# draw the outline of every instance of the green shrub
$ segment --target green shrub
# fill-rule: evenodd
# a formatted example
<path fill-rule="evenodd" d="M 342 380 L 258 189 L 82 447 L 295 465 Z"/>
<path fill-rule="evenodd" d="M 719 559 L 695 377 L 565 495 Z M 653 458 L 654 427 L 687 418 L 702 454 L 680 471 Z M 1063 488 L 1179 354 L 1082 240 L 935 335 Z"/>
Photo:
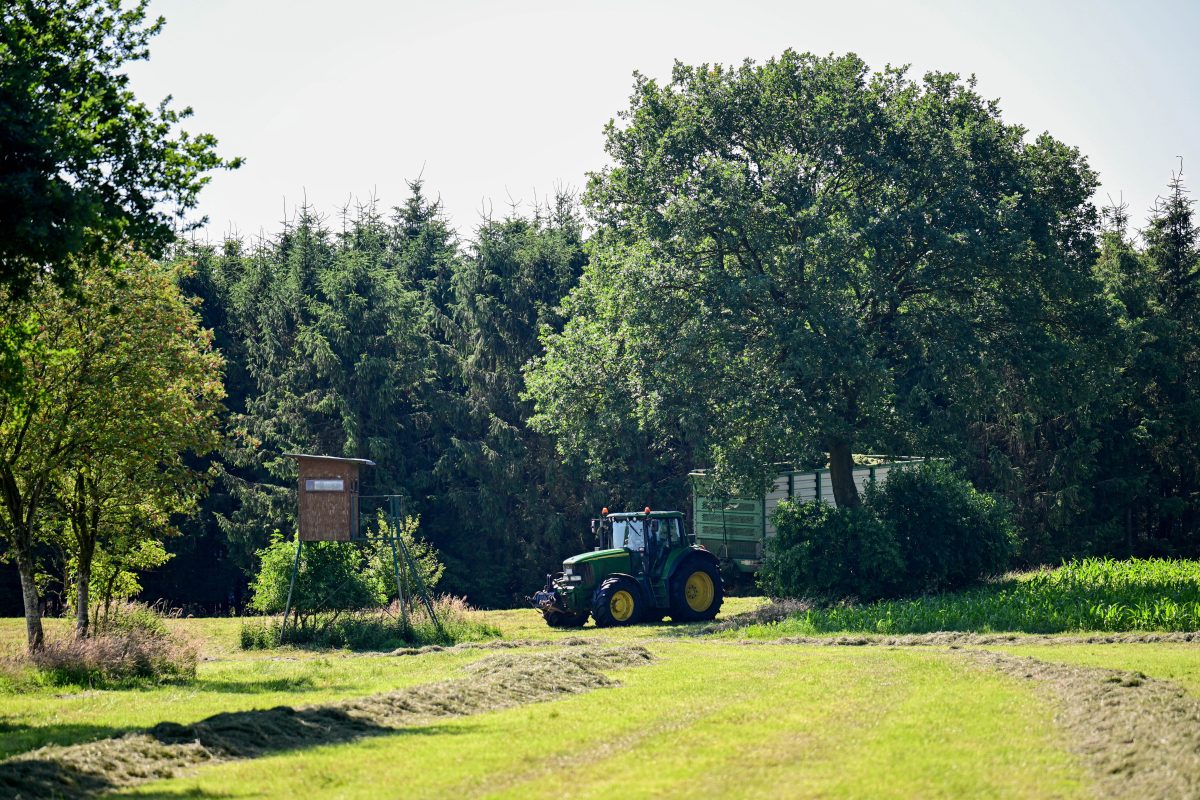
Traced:
<path fill-rule="evenodd" d="M 771 517 L 777 534 L 767 542 L 764 563 L 758 578 L 760 587 L 772 596 L 831 601 L 852 598 L 865 601 L 961 588 L 1005 571 L 1015 551 L 1016 533 L 1005 504 L 977 490 L 944 463 L 928 462 L 915 466 L 892 470 L 883 485 L 869 485 L 861 508 L 837 508 L 821 503 L 782 502 Z"/>
<path fill-rule="evenodd" d="M 240 627 L 239 634 L 241 648 L 245 650 L 268 649 L 278 647 L 281 643 L 281 625 L 279 621 L 271 618 L 256 618 L 243 621 Z"/>
<path fill-rule="evenodd" d="M 901 593 L 909 595 L 957 589 L 1002 573 L 1007 569 L 1015 552 L 1017 537 L 1006 504 L 989 495 L 980 492 L 944 462 L 925 462 L 917 466 L 891 470 L 885 482 L 868 486 L 864 505 L 894 531 L 904 565 Z"/>
<path fill-rule="evenodd" d="M 283 612 L 291 589 L 292 609 L 299 614 L 299 629 L 328 627 L 329 619 L 340 619 L 345 612 L 360 612 L 381 607 L 397 596 L 396 575 L 391 546 L 385 539 L 391 533 L 386 517 L 375 519 L 371 540 L 359 542 L 311 542 L 304 545 L 294 590 L 291 581 L 297 543 L 286 540 L 276 531 L 267 547 L 257 552 L 260 567 L 252 583 L 251 609 L 261 613 L 272 614 Z M 432 546 L 417 536 L 418 519 L 409 517 L 404 520 L 399 531 L 426 587 L 432 590 L 445 570 Z M 401 580 L 406 583 L 405 593 L 411 595 L 414 581 L 401 559 Z"/>
<path fill-rule="evenodd" d="M 292 594 L 293 608 L 298 610 L 302 621 L 322 611 L 351 611 L 380 605 L 386 601 L 383 583 L 375 573 L 367 568 L 367 557 L 362 546 L 338 542 L 308 542 L 303 547 L 300 567 Z M 285 540 L 277 531 L 267 547 L 259 551 L 260 568 L 251 585 L 252 593 L 250 608 L 263 613 L 283 613 L 288 598 L 297 544 Z"/>
<path fill-rule="evenodd" d="M 866 508 L 837 508 L 821 503 L 782 502 L 771 517 L 777 535 L 768 541 L 764 564 L 759 574 L 759 584 L 768 594 L 778 597 L 807 597 L 821 599 L 856 597 L 869 600 L 892 595 L 897 589 L 903 576 L 903 564 L 893 531 Z"/>

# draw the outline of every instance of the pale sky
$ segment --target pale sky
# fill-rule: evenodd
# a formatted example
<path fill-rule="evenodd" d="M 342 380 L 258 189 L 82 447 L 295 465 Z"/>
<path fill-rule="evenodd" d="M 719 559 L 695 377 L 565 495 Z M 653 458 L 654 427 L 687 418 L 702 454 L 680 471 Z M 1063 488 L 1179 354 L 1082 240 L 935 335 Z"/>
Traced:
<path fill-rule="evenodd" d="M 330 216 L 349 199 L 376 196 L 386 208 L 401 203 L 408 192 L 404 181 L 422 174 L 460 232 L 469 237 L 485 204 L 503 216 L 511 199 L 527 204 L 562 184 L 582 189 L 586 172 L 604 165 L 602 126 L 627 104 L 634 70 L 665 79 L 675 58 L 688 63 L 739 63 L 747 57 L 761 61 L 790 48 L 822 54 L 856 52 L 873 67 L 911 63 L 914 75 L 933 69 L 977 75 L 982 95 L 1000 100 L 1004 119 L 1081 148 L 1103 179 L 1097 202 L 1123 194 L 1137 226 L 1183 156 L 1186 181 L 1200 191 L 1200 2 L 1002 2 L 924 0 L 909 2 L 539 2 L 389 2 L 379 0 L 151 0 L 151 12 L 167 17 L 167 29 L 152 42 L 151 60 L 130 69 L 139 98 L 153 104 L 168 94 L 197 111 L 188 128 L 217 135 L 223 154 L 245 157 L 243 169 L 216 175 L 201 197 L 200 212 L 211 218 L 206 235 L 277 233 L 280 221 L 303 199 Z"/>

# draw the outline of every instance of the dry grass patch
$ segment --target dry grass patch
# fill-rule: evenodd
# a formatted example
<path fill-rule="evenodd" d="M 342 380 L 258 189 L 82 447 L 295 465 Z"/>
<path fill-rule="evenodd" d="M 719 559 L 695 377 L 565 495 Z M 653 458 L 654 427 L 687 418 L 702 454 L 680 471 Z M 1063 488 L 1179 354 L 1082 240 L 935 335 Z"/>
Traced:
<path fill-rule="evenodd" d="M 971 651 L 964 654 L 974 663 L 1031 681 L 1057 704 L 1057 721 L 1069 735 L 1068 743 L 1090 768 L 1102 796 L 1116 798 L 1136 797 L 1144 799 L 1200 797 L 1200 701 L 1174 684 L 1149 678 L 1141 673 L 1055 664 L 991 651 Z"/>

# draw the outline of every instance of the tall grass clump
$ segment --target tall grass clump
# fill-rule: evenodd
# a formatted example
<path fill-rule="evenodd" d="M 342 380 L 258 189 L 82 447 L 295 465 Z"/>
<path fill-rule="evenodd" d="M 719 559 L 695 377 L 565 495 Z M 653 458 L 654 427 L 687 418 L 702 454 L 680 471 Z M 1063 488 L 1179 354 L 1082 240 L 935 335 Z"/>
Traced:
<path fill-rule="evenodd" d="M 433 605 L 439 624 L 434 623 L 420 604 L 415 604 L 406 618 L 395 600 L 387 610 L 363 611 L 347 614 L 314 615 L 303 625 L 295 626 L 290 622 L 285 636 L 279 617 L 265 617 L 244 622 L 239 633 L 242 649 L 268 649 L 285 644 L 308 648 L 364 650 L 389 650 L 404 646 L 451 645 L 468 641 L 479 641 L 502 636 L 499 629 L 485 622 L 479 612 L 471 608 L 464 600 L 447 594 L 434 598 Z"/>
<path fill-rule="evenodd" d="M 51 641 L 28 657 L 38 674 L 39 681 L 53 685 L 78 685 L 99 688 L 148 681 L 186 680 L 195 677 L 198 658 L 197 647 L 190 641 L 169 631 L 161 615 L 144 604 L 127 603 L 110 610 L 102 624 L 86 637 L 72 637 Z"/>
<path fill-rule="evenodd" d="M 1157 631 L 1178 632 L 1200 631 L 1200 561 L 1157 559 L 1116 560 L 1091 558 L 1067 562 L 1057 569 L 1021 574 L 961 592 L 935 594 L 917 598 L 807 609 L 777 624 L 756 626 L 749 635 L 813 634 L 839 632 L 898 634 L 946 631 L 1035 633 Z"/>

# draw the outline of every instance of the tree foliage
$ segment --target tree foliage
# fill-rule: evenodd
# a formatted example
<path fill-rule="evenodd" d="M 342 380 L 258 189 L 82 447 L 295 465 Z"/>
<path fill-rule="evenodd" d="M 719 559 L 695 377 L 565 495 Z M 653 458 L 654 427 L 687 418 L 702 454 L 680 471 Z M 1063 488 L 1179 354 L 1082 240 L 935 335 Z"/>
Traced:
<path fill-rule="evenodd" d="M 52 553 L 71 574 L 82 631 L 89 595 L 128 596 L 146 565 L 168 562 L 144 582 L 150 595 L 223 610 L 238 606 L 259 558 L 282 559 L 268 531 L 294 529 L 294 450 L 366 458 L 379 465 L 362 476 L 367 492 L 399 495 L 445 563 L 445 586 L 486 606 L 516 603 L 562 556 L 591 547 L 586 520 L 599 508 L 688 507 L 687 472 L 708 465 L 722 485 L 754 486 L 779 463 L 830 466 L 839 510 L 793 509 L 797 530 L 816 531 L 788 568 L 837 595 L 845 563 L 877 562 L 870 595 L 886 593 L 892 552 L 922 532 L 866 523 L 850 473 L 853 452 L 945 456 L 982 490 L 1008 501 L 1029 563 L 1095 553 L 1193 555 L 1200 552 L 1200 428 L 1199 239 L 1191 201 L 1178 174 L 1139 235 L 1118 208 L 1102 230 L 1090 199 L 1098 180 L 1079 151 L 1046 135 L 1031 136 L 958 75 L 869 69 L 858 57 L 787 53 L 761 64 L 677 66 L 665 83 L 638 76 L 627 108 L 605 130 L 610 166 L 590 176 L 585 218 L 568 192 L 523 213 L 483 219 L 461 239 L 419 179 L 394 210 L 367 203 L 327 220 L 305 207 L 273 237 L 211 246 L 174 240 L 211 170 L 237 165 L 216 155 L 216 140 L 179 129 L 189 111 L 145 107 L 130 91 L 122 67 L 143 57 L 163 21 L 147 22 L 145 2 L 15 0 L 0 16 L 0 496 L 7 553 L 20 567 L 26 608 L 37 610 L 39 573 Z M 906 484 L 905 497 L 958 520 L 994 521 L 950 479 Z M 227 412 L 218 419 L 215 347 L 224 357 Z M 926 587 L 954 582 L 932 554 Z M 377 571 L 366 555 L 330 569 Z M 391 591 L 386 569 L 363 597 Z M 202 500 L 202 474 L 216 477 Z M 41 638 L 31 611 L 30 643 Z"/>
<path fill-rule="evenodd" d="M 162 29 L 164 20 L 146 21 L 147 0 L 130 5 L 117 0 L 13 0 L 0 7 L 0 201 L 0 308 L 6 320 L 0 324 L 0 392 L 17 392 L 29 333 L 12 303 L 19 302 L 45 274 L 66 289 L 74 283 L 77 264 L 106 264 L 129 244 L 152 255 L 160 254 L 177 234 L 203 222 L 185 220 L 214 169 L 239 167 L 240 159 L 225 159 L 216 154 L 217 140 L 210 134 L 192 134 L 179 127 L 193 110 L 172 108 L 169 97 L 149 108 L 131 92 L 125 65 L 148 57 L 148 41 Z"/>
<path fill-rule="evenodd" d="M 108 260 L 116 245 L 130 242 L 153 255 L 163 251 L 180 230 L 188 229 L 181 216 L 196 205 L 198 194 L 213 169 L 239 166 L 239 159 L 225 160 L 216 154 L 216 139 L 208 134 L 193 135 L 177 127 L 192 111 L 172 109 L 168 98 L 152 109 L 134 96 L 123 68 L 130 62 L 147 59 L 149 40 L 163 29 L 164 20 L 146 21 L 147 0 L 124 6 L 119 0 L 12 0 L 0 12 L 0 162 L 0 281 L 15 298 L 24 294 L 47 266 L 60 283 L 70 283 L 74 264 Z"/>
<path fill-rule="evenodd" d="M 558 304 L 577 280 L 584 262 L 582 224 L 572 197 L 560 193 L 549 207 L 537 208 L 532 217 L 511 216 L 502 220 L 486 220 L 477 228 L 471 247 L 456 269 L 452 281 L 452 357 L 458 377 L 457 404 L 462 409 L 448 447 L 436 466 L 445 488 L 443 497 L 453 508 L 458 526 L 465 534 L 450 548 L 459 572 L 470 574 L 472 596 L 486 603 L 506 604 L 523 595 L 544 573 L 546 565 L 560 560 L 564 546 L 582 550 L 589 491 L 577 468 L 557 457 L 552 439 L 529 428 L 531 404 L 523 398 L 525 364 L 541 352 L 539 332 L 562 328 Z M 493 566 L 484 571 L 473 564 L 481 559 Z"/>
<path fill-rule="evenodd" d="M 413 241 L 366 207 L 336 236 L 307 210 L 278 237 L 247 251 L 233 245 L 212 265 L 229 303 L 226 332 L 246 379 L 238 409 L 230 420 L 235 445 L 226 454 L 226 485 L 239 502 L 223 523 L 244 568 L 250 568 L 250 555 L 264 544 L 266 530 L 292 528 L 294 493 L 278 487 L 294 482 L 295 466 L 282 452 L 310 452 L 371 459 L 379 465 L 363 478 L 386 493 L 406 484 L 422 491 L 429 472 L 429 414 L 422 405 L 432 376 L 421 299 L 403 262 Z"/>
<path fill-rule="evenodd" d="M 1139 248 L 1128 232 L 1126 209 L 1113 208 L 1096 269 L 1116 307 L 1115 313 L 1124 336 L 1115 404 L 1100 459 L 1106 467 L 1102 476 L 1109 497 L 1099 506 L 1109 520 L 1108 535 L 1098 551 L 1137 554 L 1195 554 L 1200 547 L 1200 461 L 1194 445 L 1200 435 L 1200 276 L 1200 231 L 1195 223 L 1194 205 L 1179 173 L 1171 179 L 1166 195 L 1154 205 Z"/>
<path fill-rule="evenodd" d="M 633 420 L 660 446 L 670 440 L 699 442 L 715 466 L 757 479 L 771 462 L 807 462 L 815 450 L 829 454 L 834 492 L 842 506 L 859 502 L 849 473 L 852 448 L 896 452 L 929 446 L 960 425 L 965 397 L 1050 361 L 1090 295 L 1094 177 L 1080 153 L 1044 135 L 1028 143 L 1023 128 L 1003 122 L 998 108 L 952 74 L 931 73 L 915 81 L 896 68 L 873 73 L 855 56 L 821 58 L 789 51 L 776 60 L 733 68 L 677 65 L 668 84 L 639 76 L 628 108 L 606 131 L 613 166 L 593 175 L 586 200 L 599 225 L 588 273 L 567 305 L 572 315 L 563 333 L 547 337 L 547 353 L 530 375 L 542 429 L 560 436 L 566 450 L 601 460 L 593 431 L 595 409 Z"/>

